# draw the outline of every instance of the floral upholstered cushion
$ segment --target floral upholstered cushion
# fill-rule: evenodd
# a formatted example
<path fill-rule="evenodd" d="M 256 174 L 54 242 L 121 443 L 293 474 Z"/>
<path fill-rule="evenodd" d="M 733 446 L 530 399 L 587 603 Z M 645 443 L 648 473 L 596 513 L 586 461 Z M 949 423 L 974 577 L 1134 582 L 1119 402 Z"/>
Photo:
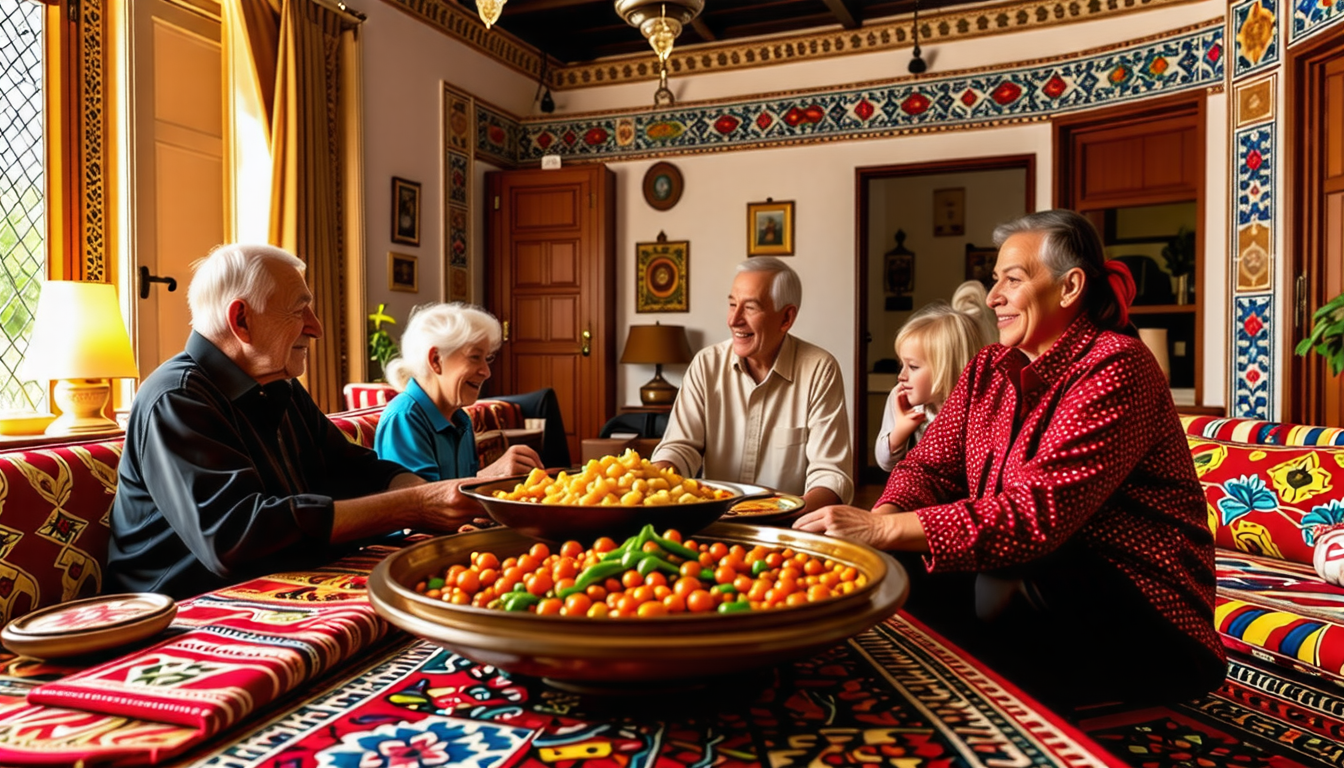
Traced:
<path fill-rule="evenodd" d="M 350 441 L 371 449 L 373 445 L 377 424 L 384 406 L 380 405 L 364 409 L 328 415 L 329 417 Z"/>
<path fill-rule="evenodd" d="M 1321 581 L 1311 566 L 1277 560 L 1267 557 L 1219 550 L 1217 558 L 1217 599 L 1215 613 L 1216 627 L 1229 648 L 1272 660 L 1284 665 L 1344 683 L 1344 589 Z"/>
<path fill-rule="evenodd" d="M 110 533 L 110 514 L 117 483 L 117 469 L 122 453 L 122 440 L 77 443 L 30 450 L 19 449 L 0 453 L 0 625 L 36 609 L 75 599 L 97 595 L 101 591 Z"/>
<path fill-rule="evenodd" d="M 1344 521 L 1344 448 L 1301 446 L 1257 445 L 1205 439 L 1186 435 L 1194 463 L 1206 495 L 1210 526 L 1220 547 L 1311 565 L 1317 533 L 1321 527 Z"/>

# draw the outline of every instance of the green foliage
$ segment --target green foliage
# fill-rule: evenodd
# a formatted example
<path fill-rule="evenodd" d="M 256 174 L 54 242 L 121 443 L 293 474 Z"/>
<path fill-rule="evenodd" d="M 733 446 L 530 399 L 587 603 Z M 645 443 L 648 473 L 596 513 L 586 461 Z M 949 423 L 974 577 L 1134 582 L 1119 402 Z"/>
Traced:
<path fill-rule="evenodd" d="M 1344 369 L 1344 293 L 1335 297 L 1316 311 L 1313 316 L 1313 327 L 1309 336 L 1300 341 L 1295 350 L 1297 355 L 1304 356 L 1313 349 L 1326 360 L 1333 375 L 1339 375 Z"/>
<path fill-rule="evenodd" d="M 373 326 L 369 336 L 370 360 L 377 363 L 379 368 L 379 374 L 373 381 L 383 381 L 381 373 L 386 367 L 387 363 L 399 355 L 399 349 L 389 333 L 381 327 L 384 323 L 395 324 L 395 320 L 385 312 L 385 304 L 379 304 L 377 311 L 369 315 L 369 319 Z"/>
<path fill-rule="evenodd" d="M 1161 251 L 1166 263 L 1170 274 L 1175 277 L 1190 273 L 1194 266 L 1195 260 L 1195 232 L 1182 226 L 1178 231 L 1177 235 L 1170 239 Z"/>

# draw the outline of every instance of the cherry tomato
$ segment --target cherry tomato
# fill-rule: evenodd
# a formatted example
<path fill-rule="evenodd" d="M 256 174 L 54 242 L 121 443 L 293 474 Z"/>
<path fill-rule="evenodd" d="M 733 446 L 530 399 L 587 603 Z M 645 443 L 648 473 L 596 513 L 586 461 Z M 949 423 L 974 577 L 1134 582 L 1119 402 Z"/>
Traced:
<path fill-rule="evenodd" d="M 643 585 L 643 576 L 633 569 L 625 572 L 621 578 L 621 582 L 628 590 Z"/>
<path fill-rule="evenodd" d="M 553 580 L 549 574 L 544 571 L 542 571 L 528 577 L 525 583 L 527 591 L 536 596 L 540 597 L 553 588 L 554 584 Z"/>
<path fill-rule="evenodd" d="M 609 609 L 607 605 L 599 602 L 600 603 L 594 603 L 588 610 L 586 614 L 587 618 L 606 618 L 609 614 Z"/>
<path fill-rule="evenodd" d="M 686 598 L 686 604 L 689 611 L 694 613 L 707 612 L 714 610 L 715 606 L 715 602 L 713 597 L 710 592 L 701 589 L 691 592 Z"/>
<path fill-rule="evenodd" d="M 519 556 L 517 563 L 517 567 L 521 568 L 525 572 L 530 573 L 537 570 L 540 566 L 540 559 L 532 556 L 530 553 Z"/>
<path fill-rule="evenodd" d="M 560 554 L 565 557 L 574 558 L 578 558 L 583 552 L 585 548 L 577 541 L 571 540 L 563 543 L 561 547 Z"/>
<path fill-rule="evenodd" d="M 616 543 L 610 538 L 605 536 L 597 539 L 593 546 L 593 550 L 600 554 L 612 551 L 617 547 Z"/>
<path fill-rule="evenodd" d="M 661 602 L 653 601 L 640 604 L 637 610 L 637 616 L 643 618 L 667 615 L 667 609 Z"/>
<path fill-rule="evenodd" d="M 490 552 L 483 552 L 478 554 L 473 561 L 479 570 L 491 569 L 498 569 L 500 562 L 495 554 Z"/>
<path fill-rule="evenodd" d="M 560 611 L 563 606 L 563 602 L 557 598 L 549 598 L 541 601 L 536 605 L 536 613 L 539 615 L 559 615 Z"/>
<path fill-rule="evenodd" d="M 564 601 L 564 607 L 567 615 L 581 616 L 586 615 L 593 602 L 589 596 L 583 593 L 575 593 L 569 595 Z"/>
<path fill-rule="evenodd" d="M 668 613 L 680 613 L 686 611 L 686 604 L 683 596 L 676 594 L 669 594 L 661 600 Z"/>
<path fill-rule="evenodd" d="M 661 571 L 654 571 L 644 577 L 644 584 L 653 587 L 666 586 L 667 582 L 666 576 Z"/>
<path fill-rule="evenodd" d="M 691 593 L 702 589 L 702 583 L 698 578 L 687 576 L 682 576 L 675 584 L 673 589 L 674 593 L 686 599 Z"/>
<path fill-rule="evenodd" d="M 678 543 L 682 543 L 682 534 L 678 531 L 674 529 L 667 529 L 663 534 L 662 538 Z"/>
<path fill-rule="evenodd" d="M 596 584 L 588 586 L 584 593 L 593 601 L 604 601 L 607 595 L 607 591 L 605 587 Z"/>
<path fill-rule="evenodd" d="M 715 561 L 716 561 L 724 557 L 728 552 L 728 547 L 722 542 L 713 542 L 710 546 L 708 551 Z"/>
<path fill-rule="evenodd" d="M 714 574 L 715 582 L 721 584 L 728 583 L 732 583 L 737 576 L 736 570 L 730 565 L 722 565 L 716 569 Z"/>
<path fill-rule="evenodd" d="M 686 561 L 680 565 L 680 572 L 682 576 L 698 577 L 702 571 L 704 566 L 697 561 Z"/>

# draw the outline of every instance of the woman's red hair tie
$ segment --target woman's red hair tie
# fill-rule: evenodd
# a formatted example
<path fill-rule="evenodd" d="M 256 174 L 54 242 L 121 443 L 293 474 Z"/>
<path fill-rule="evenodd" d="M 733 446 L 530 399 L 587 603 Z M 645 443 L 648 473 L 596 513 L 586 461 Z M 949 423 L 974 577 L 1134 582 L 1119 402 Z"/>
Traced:
<path fill-rule="evenodd" d="M 1129 309 L 1136 295 L 1136 284 L 1129 269 L 1124 263 L 1117 260 L 1108 260 L 1104 265 L 1106 269 L 1108 282 L 1117 300 L 1118 314 L 1118 327 L 1122 328 L 1129 324 Z"/>

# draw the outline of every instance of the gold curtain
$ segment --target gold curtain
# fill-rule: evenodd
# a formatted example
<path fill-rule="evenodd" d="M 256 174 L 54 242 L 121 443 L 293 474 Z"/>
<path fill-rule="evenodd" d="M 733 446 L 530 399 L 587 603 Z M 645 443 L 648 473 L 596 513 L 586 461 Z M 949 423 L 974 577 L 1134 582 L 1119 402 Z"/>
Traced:
<path fill-rule="evenodd" d="M 312 347 L 305 384 L 318 405 L 327 413 L 342 409 L 341 389 L 349 377 L 346 272 L 351 269 L 363 270 L 362 238 L 351 237 L 350 223 L 362 214 L 348 202 L 360 192 L 350 188 L 350 164 L 358 164 L 358 96 L 349 94 L 352 73 L 344 70 L 358 66 L 358 28 L 349 17 L 319 5 L 315 0 L 228 0 L 226 33 L 244 35 L 251 58 L 251 74 L 257 78 L 268 107 L 269 144 L 272 158 L 272 179 L 269 242 L 295 254 L 308 264 L 307 277 L 325 333 Z M 230 68 L 238 75 L 237 61 Z"/>

